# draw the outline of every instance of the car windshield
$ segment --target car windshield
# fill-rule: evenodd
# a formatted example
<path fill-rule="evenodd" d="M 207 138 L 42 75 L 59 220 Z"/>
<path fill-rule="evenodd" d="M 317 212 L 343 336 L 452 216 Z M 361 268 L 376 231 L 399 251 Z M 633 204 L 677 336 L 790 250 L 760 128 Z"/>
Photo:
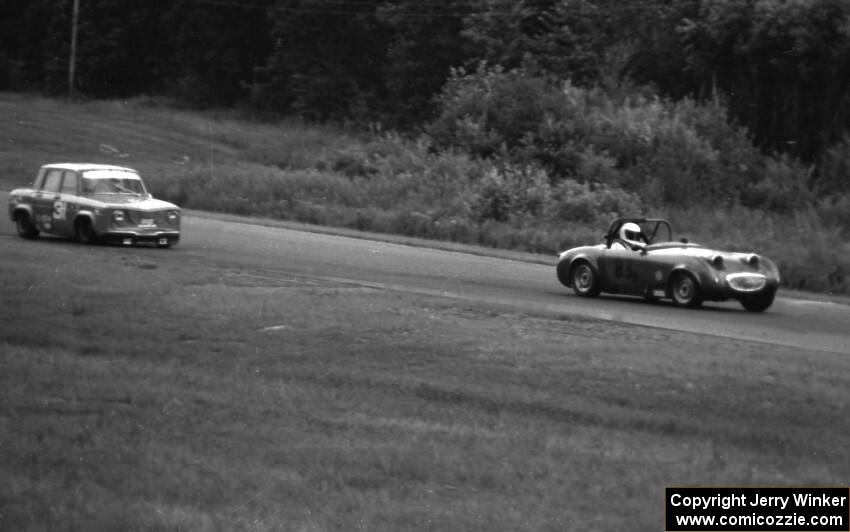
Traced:
<path fill-rule="evenodd" d="M 106 170 L 97 170 L 95 171 L 88 171 L 83 173 L 82 188 L 83 193 L 92 194 L 130 194 L 141 195 L 145 193 L 144 186 L 139 176 L 131 172 Z"/>
<path fill-rule="evenodd" d="M 666 221 L 648 220 L 646 223 L 642 224 L 642 239 L 649 244 L 654 244 L 672 241 L 672 230 L 670 226 Z"/>

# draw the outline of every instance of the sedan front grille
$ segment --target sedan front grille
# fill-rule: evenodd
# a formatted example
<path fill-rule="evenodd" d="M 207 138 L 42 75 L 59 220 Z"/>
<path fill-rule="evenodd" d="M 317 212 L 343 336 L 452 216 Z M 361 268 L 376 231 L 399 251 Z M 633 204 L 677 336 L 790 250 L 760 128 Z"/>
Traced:
<path fill-rule="evenodd" d="M 130 225 L 140 225 L 144 220 L 149 224 L 154 224 L 158 226 L 163 225 L 168 225 L 167 215 L 167 211 L 146 212 L 127 210 L 126 213 L 127 220 Z"/>

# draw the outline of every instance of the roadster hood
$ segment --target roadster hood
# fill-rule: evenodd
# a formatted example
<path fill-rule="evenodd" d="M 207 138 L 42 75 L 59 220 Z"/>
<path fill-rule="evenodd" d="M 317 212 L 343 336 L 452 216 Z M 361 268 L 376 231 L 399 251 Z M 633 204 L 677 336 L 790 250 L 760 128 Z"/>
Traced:
<path fill-rule="evenodd" d="M 649 254 L 656 256 L 666 255 L 709 259 L 719 256 L 726 260 L 732 259 L 737 260 L 744 259 L 752 256 L 752 253 L 729 252 L 710 249 L 697 244 L 664 243 L 648 246 L 646 249 Z"/>
<path fill-rule="evenodd" d="M 689 257 L 704 260 L 715 268 L 728 274 L 738 272 L 758 272 L 778 277 L 778 270 L 773 262 L 754 253 L 748 253 L 721 251 L 703 247 L 696 244 L 664 243 L 647 247 L 648 257 L 662 258 L 676 260 Z"/>

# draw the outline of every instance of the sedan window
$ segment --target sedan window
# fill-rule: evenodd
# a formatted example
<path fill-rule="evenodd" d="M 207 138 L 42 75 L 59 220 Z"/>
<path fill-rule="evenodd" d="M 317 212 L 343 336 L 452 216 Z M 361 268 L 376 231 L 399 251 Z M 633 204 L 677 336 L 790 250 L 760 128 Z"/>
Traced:
<path fill-rule="evenodd" d="M 67 170 L 64 174 L 61 191 L 64 194 L 77 194 L 77 177 L 76 173 Z"/>
<path fill-rule="evenodd" d="M 47 172 L 42 190 L 48 192 L 54 192 L 58 193 L 60 189 L 62 175 L 62 171 L 57 169 L 52 169 Z"/>
<path fill-rule="evenodd" d="M 101 178 L 94 179 L 85 177 L 82 182 L 82 189 L 84 193 L 103 194 L 133 194 L 140 195 L 145 192 L 139 179 Z"/>

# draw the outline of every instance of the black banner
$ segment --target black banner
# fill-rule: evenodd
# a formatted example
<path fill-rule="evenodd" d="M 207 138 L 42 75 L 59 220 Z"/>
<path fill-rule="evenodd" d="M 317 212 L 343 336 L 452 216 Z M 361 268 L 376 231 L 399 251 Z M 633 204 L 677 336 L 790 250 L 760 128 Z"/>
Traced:
<path fill-rule="evenodd" d="M 799 531 L 850 532 L 850 488 L 816 487 L 785 488 L 767 487 L 715 487 L 677 488 L 666 488 L 665 515 L 665 531 L 670 532 L 732 531 Z"/>

